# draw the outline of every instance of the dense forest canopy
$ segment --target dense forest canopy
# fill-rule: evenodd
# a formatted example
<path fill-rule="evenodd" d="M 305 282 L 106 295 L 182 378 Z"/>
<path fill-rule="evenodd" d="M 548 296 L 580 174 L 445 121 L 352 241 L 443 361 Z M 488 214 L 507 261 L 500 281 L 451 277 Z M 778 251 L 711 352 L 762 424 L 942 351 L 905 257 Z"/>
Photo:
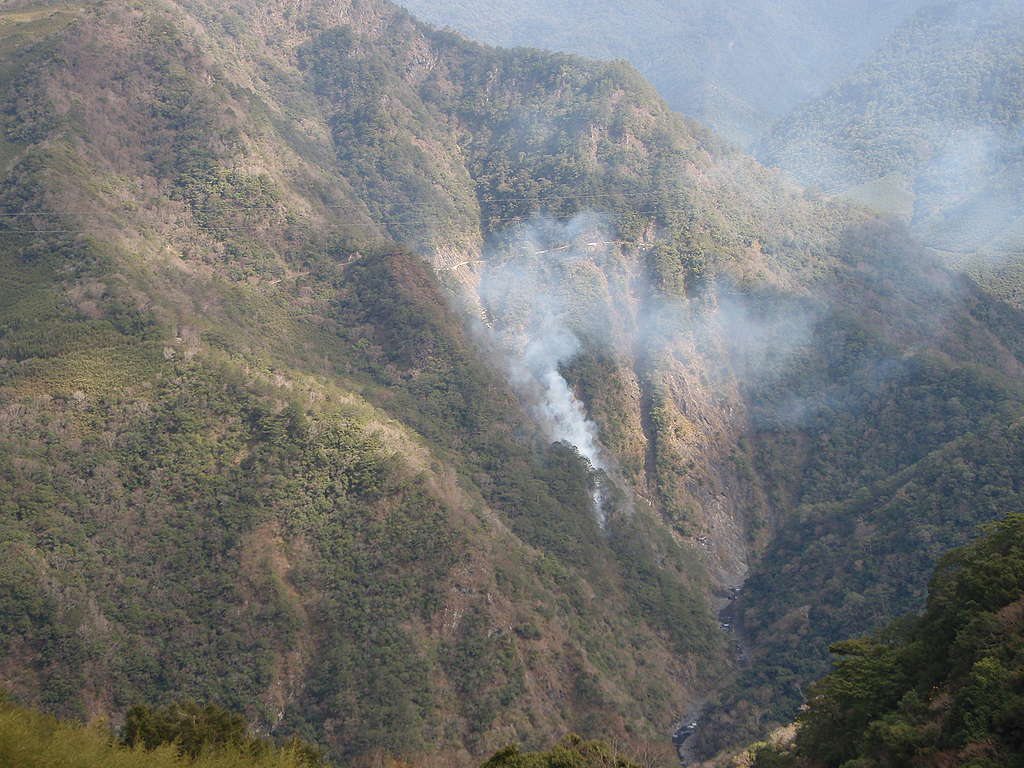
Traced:
<path fill-rule="evenodd" d="M 1024 168 L 1024 7 L 1012 0 L 965 0 L 924 8 L 904 24 L 869 61 L 818 98 L 807 102 L 775 126 L 759 151 L 766 161 L 786 168 L 808 183 L 849 194 L 879 209 L 905 216 L 929 246 L 966 255 L 979 251 L 1018 255 L 1024 251 L 1024 226 L 1021 221 L 1020 182 Z"/>

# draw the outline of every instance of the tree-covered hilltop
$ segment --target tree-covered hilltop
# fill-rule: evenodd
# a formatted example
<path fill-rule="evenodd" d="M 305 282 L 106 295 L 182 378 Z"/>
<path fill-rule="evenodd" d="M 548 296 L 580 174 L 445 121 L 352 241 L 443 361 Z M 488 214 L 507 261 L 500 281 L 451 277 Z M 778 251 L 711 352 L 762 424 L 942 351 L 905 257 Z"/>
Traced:
<path fill-rule="evenodd" d="M 805 0 L 776 3 L 759 1 L 730 4 L 700 0 L 642 0 L 625 5 L 619 3 L 527 0 L 517 3 L 426 0 L 405 0 L 399 3 L 429 23 L 452 28 L 476 40 L 495 45 L 553 49 L 601 59 L 628 59 L 653 83 L 674 109 L 701 121 L 744 146 L 760 138 L 766 127 L 804 100 L 818 94 L 869 56 L 896 25 L 923 4 L 923 0 L 857 0 L 840 3 Z"/>
<path fill-rule="evenodd" d="M 808 689 L 808 707 L 799 717 L 795 743 L 789 747 L 761 747 L 753 764 L 757 768 L 808 766 L 871 768 L 896 765 L 931 766 L 955 765 L 976 768 L 1013 768 L 1024 763 L 1024 515 L 1017 514 L 989 526 L 980 539 L 943 557 L 931 582 L 924 614 L 900 620 L 869 637 L 838 643 L 831 649 L 839 658 L 834 671 Z"/>
<path fill-rule="evenodd" d="M 847 534 L 867 510 L 891 531 L 888 503 L 916 472 L 956 484 L 961 495 L 936 497 L 934 520 L 899 527 L 898 547 L 855 590 L 902 597 L 877 603 L 876 621 L 917 606 L 926 569 L 973 528 L 1009 505 L 1020 456 L 1004 446 L 1020 416 L 1021 314 L 928 261 L 900 227 L 843 203 L 815 199 L 670 111 L 633 68 L 561 55 L 489 49 L 429 28 L 382 0 L 101 1 L 67 5 L 6 2 L 0 20 L 2 153 L 0 199 L 0 682 L 18 699 L 66 716 L 122 718 L 137 701 L 220 700 L 260 732 L 317 743 L 345 765 L 377 764 L 393 757 L 471 766 L 511 742 L 535 749 L 570 731 L 642 743 L 658 738 L 735 664 L 714 605 L 751 567 L 755 586 L 802 569 L 813 574 L 811 600 L 847 580 L 846 565 L 875 556 L 878 538 Z M 549 308 L 574 347 L 549 370 L 577 400 L 603 450 L 602 473 L 551 434 L 532 393 L 519 388 L 508 353 L 539 308 Z M 805 636 L 775 653 L 764 628 L 808 602 L 805 582 L 782 578 L 759 614 L 747 607 L 756 663 L 775 688 L 820 674 L 804 662 L 839 633 L 863 633 L 856 594 L 835 615 L 810 613 Z M 798 543 L 831 525 L 835 558 Z M 914 573 L 896 567 L 899 552 L 916 552 Z M 935 460 L 962 450 L 968 468 Z M 994 449 L 968 458 L 972 444 Z"/>
<path fill-rule="evenodd" d="M 905 216 L 928 244 L 938 249 L 970 254 L 979 250 L 1020 252 L 1024 247 L 1024 224 L 1021 219 L 1024 160 L 1024 8 L 1014 0 L 969 0 L 936 4 L 920 10 L 860 69 L 779 121 L 758 150 L 766 162 L 783 167 L 808 184 L 816 184 L 828 192 L 848 194 L 876 208 Z"/>

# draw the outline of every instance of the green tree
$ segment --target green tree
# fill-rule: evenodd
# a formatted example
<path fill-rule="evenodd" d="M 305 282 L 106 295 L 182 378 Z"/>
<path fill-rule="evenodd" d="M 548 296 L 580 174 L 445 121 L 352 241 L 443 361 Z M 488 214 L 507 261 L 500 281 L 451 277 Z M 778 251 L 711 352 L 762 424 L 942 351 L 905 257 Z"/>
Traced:
<path fill-rule="evenodd" d="M 122 735 L 122 743 L 130 748 L 139 745 L 150 751 L 163 744 L 176 744 L 181 754 L 196 757 L 205 750 L 233 746 L 256 745 L 256 741 L 247 733 L 245 718 L 212 703 L 200 704 L 192 700 L 185 700 L 155 709 L 147 705 L 136 705 L 127 712 Z"/>

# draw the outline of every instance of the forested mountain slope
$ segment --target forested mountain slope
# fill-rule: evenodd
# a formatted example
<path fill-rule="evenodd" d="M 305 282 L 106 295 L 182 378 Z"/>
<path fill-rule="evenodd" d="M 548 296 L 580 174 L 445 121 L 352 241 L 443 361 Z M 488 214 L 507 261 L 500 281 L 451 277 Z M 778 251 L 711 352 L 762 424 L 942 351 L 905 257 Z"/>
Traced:
<path fill-rule="evenodd" d="M 896 26 L 922 4 L 924 0 L 847 0 L 841 3 L 807 0 L 724 3 L 705 0 L 643 0 L 631 3 L 528 0 L 516 3 L 433 0 L 405 0 L 401 4 L 426 21 L 458 30 L 474 39 L 497 45 L 547 48 L 604 59 L 627 59 L 649 78 L 672 107 L 705 123 L 743 146 L 761 137 L 770 124 L 802 101 L 820 93 L 868 57 Z"/>
<path fill-rule="evenodd" d="M 864 66 L 817 99 L 810 101 L 779 122 L 758 152 L 770 163 L 785 167 L 805 182 L 819 185 L 827 191 L 847 193 L 878 208 L 905 216 L 926 243 L 938 249 L 965 254 L 977 252 L 1018 253 L 1024 249 L 1024 226 L 1021 219 L 1024 171 L 1024 6 L 1012 0 L 961 0 L 922 9 Z"/>
<path fill-rule="evenodd" d="M 559 55 L 489 49 L 431 29 L 379 0 L 105 2 L 67 5 L 4 3 L 0 287 L 0 682 L 18 698 L 66 715 L 119 717 L 132 703 L 184 696 L 220 701 L 275 738 L 298 733 L 351 765 L 391 756 L 464 765 L 512 741 L 544 744 L 568 730 L 656 740 L 735 662 L 714 610 L 754 563 L 755 584 L 802 567 L 814 571 L 813 600 L 845 584 L 844 559 L 887 558 L 855 591 L 897 595 L 871 614 L 803 612 L 805 580 L 780 581 L 760 615 L 747 609 L 764 689 L 818 674 L 828 640 L 917 605 L 928 566 L 974 526 L 1018 503 L 1020 459 L 1010 432 L 1020 417 L 1021 315 L 933 264 L 897 226 L 839 202 L 815 200 L 672 112 L 632 68 Z M 904 504 L 911 479 L 931 473 L 957 479 L 960 496 L 939 495 L 912 511 L 918 526 L 889 522 L 890 497 Z M 871 535 L 839 536 L 842 558 L 791 545 L 820 521 L 838 531 L 901 532 L 887 553 Z M 777 649 L 756 634 L 790 609 L 805 617 L 804 635 Z M 793 698 L 746 714 L 748 725 L 790 715 Z M 923 570 L 901 571 L 894 559 L 913 549 Z M 993 446 L 993 455 L 974 456 L 971 441 Z"/>
<path fill-rule="evenodd" d="M 921 616 L 901 619 L 873 636 L 837 644 L 832 650 L 841 657 L 835 670 L 809 690 L 809 708 L 801 714 L 795 744 L 786 748 L 761 748 L 754 768 L 785 768 L 789 766 L 855 766 L 862 768 L 891 765 L 1006 767 L 1024 765 L 1024 735 L 1021 730 L 1024 705 L 1024 520 L 1018 513 L 990 527 L 981 539 L 944 557 L 930 584 L 927 607 Z"/>
<path fill-rule="evenodd" d="M 752 662 L 714 701 L 695 740 L 705 755 L 736 741 L 740 733 L 754 739 L 796 714 L 810 682 L 829 665 L 826 646 L 882 624 L 884 617 L 915 610 L 923 602 L 930 565 L 978 522 L 999 516 L 1001 509 L 1018 511 L 1024 506 L 1020 410 L 1004 411 L 997 395 L 991 414 L 960 412 L 960 399 L 948 399 L 948 383 L 935 386 L 933 362 L 906 372 L 904 395 L 921 399 L 914 406 L 898 397 L 882 409 L 893 419 L 896 409 L 903 409 L 908 427 L 915 423 L 919 434 L 946 432 L 948 442 L 905 463 L 902 470 L 891 475 L 885 470 L 837 503 L 803 495 L 795 516 L 782 525 L 738 602 L 737 621 L 749 634 Z M 849 440 L 848 419 L 841 419 L 818 443 L 824 453 Z M 985 381 L 977 380 L 968 386 L 983 402 Z"/>
<path fill-rule="evenodd" d="M 397 220 L 396 211 L 414 194 L 421 213 L 393 229 L 428 251 L 434 243 L 464 250 L 480 238 L 476 191 L 454 139 L 455 122 L 426 109 L 410 81 L 415 61 L 447 62 L 462 80 L 457 94 L 444 69 L 423 90 L 449 88 L 469 109 L 503 109 L 474 83 L 495 74 L 511 81 L 523 71 L 541 102 L 557 100 L 546 81 L 567 70 L 574 91 L 616 73 L 545 57 L 546 70 L 499 58 L 417 26 L 403 13 L 381 3 L 219 7 L 111 2 L 71 8 L 29 8 L 7 14 L 3 193 L 3 682 L 16 695 L 61 713 L 118 715 L 136 701 L 186 694 L 244 710 L 255 725 L 275 735 L 300 733 L 355 762 L 379 754 L 434 754 L 453 764 L 523 735 L 541 741 L 574 727 L 650 737 L 722 656 L 706 604 L 707 579 L 692 557 L 648 514 L 598 530 L 591 509 L 592 479 L 573 449 L 541 441 L 504 381 L 467 338 L 429 265 L 387 235 L 374 219 Z M 525 97 L 501 85 L 497 99 Z"/>

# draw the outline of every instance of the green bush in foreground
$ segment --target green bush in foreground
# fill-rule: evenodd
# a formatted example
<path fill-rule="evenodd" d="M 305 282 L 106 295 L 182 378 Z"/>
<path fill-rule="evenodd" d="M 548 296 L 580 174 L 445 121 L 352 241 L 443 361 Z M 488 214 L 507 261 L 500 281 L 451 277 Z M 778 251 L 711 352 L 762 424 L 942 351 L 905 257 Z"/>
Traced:
<path fill-rule="evenodd" d="M 569 735 L 558 745 L 549 751 L 523 753 L 515 745 L 504 748 L 491 757 L 481 768 L 640 768 L 637 764 L 623 757 L 605 743 L 598 741 L 587 741 L 575 735 Z"/>
<path fill-rule="evenodd" d="M 143 704 L 129 710 L 119 741 L 105 724 L 86 725 L 57 718 L 4 700 L 0 691 L 0 767 L 15 768 L 322 768 L 326 765 L 312 747 L 297 741 L 280 748 L 247 732 L 244 717 L 213 704 L 200 704 L 190 700 L 172 703 L 158 709 Z M 513 745 L 496 752 L 481 768 L 641 768 L 638 763 L 626 758 L 606 743 L 569 735 L 553 748 L 542 752 L 522 752 Z"/>
<path fill-rule="evenodd" d="M 160 710 L 152 710 L 147 707 L 135 708 L 136 716 L 144 712 L 149 714 L 150 735 L 172 736 L 172 741 L 138 739 L 134 747 L 118 744 L 105 726 L 86 726 L 70 721 L 66 721 L 0 700 L 0 765 L 11 768 L 205 768 L 310 768 L 321 765 L 319 758 L 306 746 L 298 744 L 277 748 L 231 727 L 219 729 L 218 724 L 231 726 L 237 722 L 235 716 L 211 705 L 202 707 L 193 703 L 174 704 Z M 211 739 L 204 741 L 202 736 L 196 737 L 195 725 Z M 193 731 L 182 726 L 186 719 L 192 723 Z M 194 738 L 186 745 L 182 737 L 190 735 Z M 175 715 L 182 716 L 176 723 Z M 153 749 L 145 748 L 151 742 Z"/>

